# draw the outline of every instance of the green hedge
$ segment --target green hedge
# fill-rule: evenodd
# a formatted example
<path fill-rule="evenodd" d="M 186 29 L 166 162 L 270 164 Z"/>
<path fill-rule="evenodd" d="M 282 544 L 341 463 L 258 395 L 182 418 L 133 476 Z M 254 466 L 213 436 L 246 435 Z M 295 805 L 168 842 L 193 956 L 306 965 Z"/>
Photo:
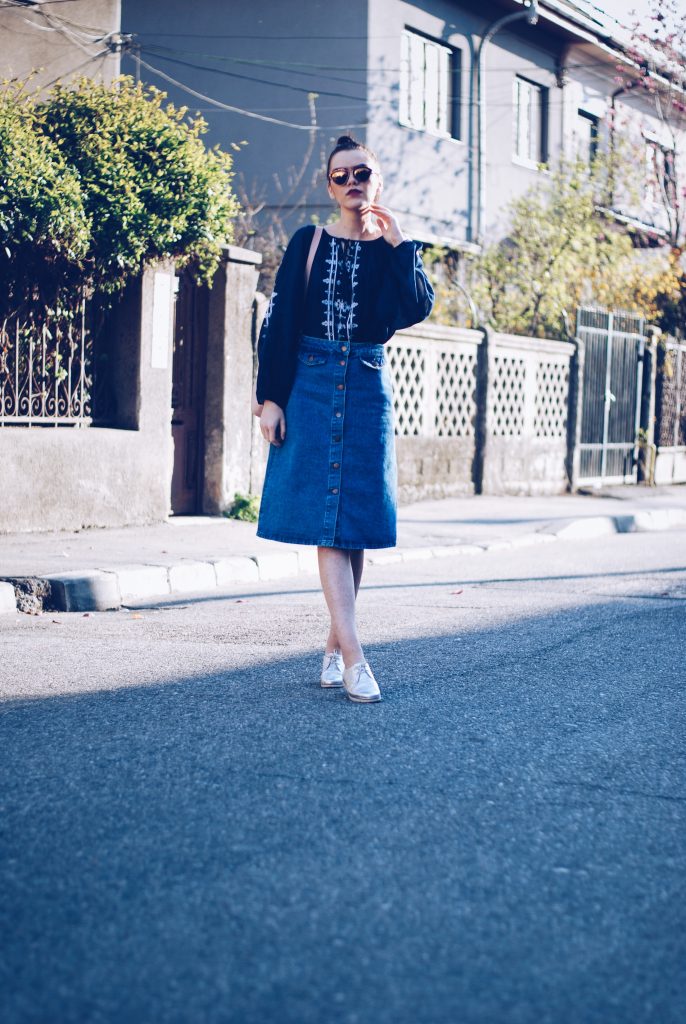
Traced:
<path fill-rule="evenodd" d="M 84 78 L 70 87 L 57 86 L 42 98 L 31 97 L 24 88 L 7 83 L 0 92 L 0 277 L 9 284 L 0 297 L 5 313 L 25 303 L 51 306 L 64 300 L 80 285 L 108 292 L 117 290 L 148 261 L 173 257 L 178 264 L 191 266 L 199 279 L 208 280 L 218 265 L 222 245 L 230 241 L 238 204 L 232 192 L 232 156 L 216 147 L 208 150 L 201 138 L 207 127 L 202 118 L 189 118 L 186 110 L 164 102 L 166 94 L 123 77 L 109 87 Z"/>

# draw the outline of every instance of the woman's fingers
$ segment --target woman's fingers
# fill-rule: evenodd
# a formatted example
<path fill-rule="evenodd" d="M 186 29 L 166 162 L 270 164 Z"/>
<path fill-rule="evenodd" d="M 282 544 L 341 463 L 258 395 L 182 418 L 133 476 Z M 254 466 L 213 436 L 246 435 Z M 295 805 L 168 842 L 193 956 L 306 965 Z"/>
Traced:
<path fill-rule="evenodd" d="M 265 440 L 276 446 L 280 446 L 286 435 L 286 425 L 285 416 L 282 414 L 272 421 L 268 419 L 261 421 L 261 433 Z"/>

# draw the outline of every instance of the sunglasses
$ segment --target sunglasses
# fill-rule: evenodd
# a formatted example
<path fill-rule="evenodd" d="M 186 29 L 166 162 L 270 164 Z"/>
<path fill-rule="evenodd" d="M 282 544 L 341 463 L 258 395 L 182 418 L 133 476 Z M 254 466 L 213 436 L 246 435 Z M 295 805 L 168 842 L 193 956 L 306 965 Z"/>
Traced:
<path fill-rule="evenodd" d="M 368 181 L 374 172 L 369 166 L 362 164 L 349 169 L 345 168 L 336 169 L 329 174 L 329 180 L 334 184 L 338 186 L 345 186 L 348 182 L 350 172 L 356 183 L 360 184 Z"/>

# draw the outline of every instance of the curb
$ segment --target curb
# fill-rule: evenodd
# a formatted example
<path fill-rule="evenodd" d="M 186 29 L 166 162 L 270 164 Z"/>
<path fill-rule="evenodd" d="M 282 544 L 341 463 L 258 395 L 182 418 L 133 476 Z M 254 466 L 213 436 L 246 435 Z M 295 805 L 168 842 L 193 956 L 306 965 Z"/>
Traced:
<path fill-rule="evenodd" d="M 50 593 L 50 609 L 69 612 L 117 610 L 131 602 L 182 594 L 198 593 L 244 583 L 276 580 L 317 573 L 317 556 L 315 548 L 245 556 L 234 556 L 208 561 L 184 561 L 168 565 L 150 564 L 132 564 L 113 569 L 100 568 L 0 581 L 0 614 L 41 609 L 46 591 Z M 592 516 L 557 521 L 546 525 L 534 532 L 519 535 L 511 539 L 499 538 L 478 543 L 408 548 L 369 554 L 365 560 L 368 566 L 387 566 L 445 557 L 478 555 L 486 552 L 536 546 L 560 540 L 588 539 L 617 534 L 662 531 L 686 526 L 686 510 L 671 508 L 613 516 Z M 30 607 L 26 603 L 26 583 L 34 583 Z"/>

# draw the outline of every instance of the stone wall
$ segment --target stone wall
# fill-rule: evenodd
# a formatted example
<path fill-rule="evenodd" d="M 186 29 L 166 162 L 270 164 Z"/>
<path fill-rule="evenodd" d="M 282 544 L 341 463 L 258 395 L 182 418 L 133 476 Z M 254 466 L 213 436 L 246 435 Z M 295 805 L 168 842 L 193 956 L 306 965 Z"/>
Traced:
<path fill-rule="evenodd" d="M 116 427 L 68 427 L 7 425 L 0 429 L 0 464 L 3 473 L 0 488 L 0 532 L 67 530 L 159 521 L 169 513 L 172 454 L 170 423 L 174 271 L 171 265 L 146 270 L 141 280 L 128 289 L 110 327 L 113 331 L 111 378 L 116 414 Z"/>

